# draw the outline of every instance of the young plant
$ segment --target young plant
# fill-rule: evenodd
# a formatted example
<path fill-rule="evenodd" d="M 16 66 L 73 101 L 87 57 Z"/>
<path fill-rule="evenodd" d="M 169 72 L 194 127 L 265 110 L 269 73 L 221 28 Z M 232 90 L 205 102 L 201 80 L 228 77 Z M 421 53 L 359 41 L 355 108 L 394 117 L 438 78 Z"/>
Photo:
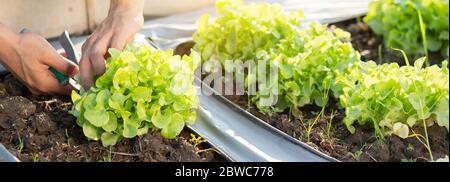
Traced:
<path fill-rule="evenodd" d="M 20 133 L 17 133 L 19 143 L 18 143 L 16 147 L 19 152 L 20 154 L 22 150 L 23 150 L 24 144 L 24 143 L 21 137 Z"/>
<path fill-rule="evenodd" d="M 112 146 L 109 146 L 109 149 L 106 156 L 103 156 L 103 161 L 106 162 L 112 162 Z"/>
<path fill-rule="evenodd" d="M 104 146 L 110 146 L 116 144 L 120 138 L 133 138 L 147 133 L 149 129 L 161 130 L 161 135 L 166 138 L 173 139 L 178 135 L 187 123 L 194 123 L 199 102 L 193 84 L 193 72 L 200 58 L 193 50 L 190 56 L 173 56 L 173 52 L 156 50 L 149 46 L 139 46 L 129 45 L 122 53 L 114 49 L 108 50 L 111 56 L 106 62 L 107 69 L 104 75 L 97 79 L 94 87 L 88 91 L 72 92 L 73 108 L 71 112 L 77 119 L 77 124 L 82 127 L 86 137 L 93 140 L 101 140 Z"/>
<path fill-rule="evenodd" d="M 32 162 L 39 162 L 40 160 L 39 161 L 39 156 L 36 152 L 36 154 L 32 154 Z"/>
<path fill-rule="evenodd" d="M 201 144 L 207 142 L 207 140 L 202 138 L 201 136 L 196 137 L 196 135 L 192 134 L 190 134 L 191 138 L 190 141 L 194 143 L 194 147 L 196 147 Z"/>
<path fill-rule="evenodd" d="M 259 84 L 255 94 L 249 95 L 249 100 L 256 105 L 259 110 L 265 113 L 280 112 L 293 107 L 299 107 L 309 104 L 315 104 L 323 107 L 326 103 L 322 96 L 326 86 L 331 85 L 329 93 L 336 97 L 341 93 L 341 88 L 334 86 L 334 79 L 338 72 L 347 72 L 360 61 L 360 54 L 353 49 L 350 41 L 350 34 L 340 29 L 329 29 L 324 25 L 312 23 L 304 30 L 300 21 L 304 15 L 301 11 L 287 12 L 278 4 L 258 3 L 245 4 L 240 0 L 219 0 L 216 5 L 218 16 L 214 21 L 207 15 L 202 16 L 197 23 L 197 30 L 192 38 L 196 43 L 194 49 L 200 52 L 205 65 L 212 65 L 217 61 L 227 67 L 226 60 L 241 61 L 254 61 L 258 64 L 266 64 L 277 69 L 278 73 L 277 79 L 271 76 L 269 72 L 253 74 L 244 73 L 245 89 L 257 84 L 256 76 L 261 77 L 265 76 L 271 78 L 267 83 Z M 272 107 L 261 103 L 262 100 L 278 100 Z"/>
<path fill-rule="evenodd" d="M 329 139 L 331 134 L 332 121 L 334 117 L 334 110 L 332 110 L 330 117 L 326 125 L 326 134 Z"/>
<path fill-rule="evenodd" d="M 325 112 L 325 106 L 327 105 L 323 105 L 321 110 L 313 122 L 308 123 L 307 130 L 307 141 L 309 144 L 310 140 L 310 137 L 312 130 L 315 125 L 324 114 Z M 325 104 L 328 100 L 328 94 L 329 88 L 327 88 L 324 92 L 323 96 L 323 100 L 325 100 Z"/>
<path fill-rule="evenodd" d="M 424 125 L 425 129 L 424 127 L 425 136 L 422 135 L 414 132 L 414 130 L 411 130 L 413 134 L 412 134 L 407 137 L 415 137 L 427 150 L 428 151 L 430 160 L 432 161 L 434 160 L 430 144 L 426 127 L 426 122 L 427 121 L 423 120 Z"/>
<path fill-rule="evenodd" d="M 71 138 L 68 133 L 68 129 L 66 127 L 65 132 L 66 138 L 68 146 L 70 147 L 70 142 Z"/>
<path fill-rule="evenodd" d="M 340 103 L 345 109 L 346 116 L 344 122 L 351 133 L 355 133 L 355 122 L 361 125 L 368 124 L 374 127 L 377 136 L 382 137 L 386 135 L 394 134 L 402 138 L 408 137 L 410 129 L 417 126 L 425 128 L 425 134 L 426 146 L 429 146 L 428 138 L 426 128 L 432 124 L 436 124 L 449 129 L 449 75 L 447 61 L 443 61 L 441 68 L 435 65 L 430 67 L 422 68 L 425 58 L 422 58 L 415 61 L 414 66 L 400 66 L 396 63 L 378 65 L 373 62 L 361 63 L 361 70 L 355 69 L 351 75 L 342 75 L 337 78 L 338 82 L 343 84 L 343 93 L 340 97 Z"/>
<path fill-rule="evenodd" d="M 396 47 L 404 50 L 410 55 L 427 55 L 428 51 L 435 52 L 440 52 L 445 58 L 449 57 L 449 0 L 404 0 L 400 1 L 396 0 L 374 0 L 369 4 L 368 14 L 364 19 L 375 33 L 384 37 L 385 44 L 389 47 Z"/>
<path fill-rule="evenodd" d="M 213 151 L 219 154 L 221 153 L 216 149 L 213 147 L 208 148 L 199 150 L 199 145 L 200 145 L 207 142 L 208 141 L 200 136 L 196 137 L 196 135 L 192 134 L 190 134 L 191 138 L 190 141 L 193 142 L 195 150 L 196 150 L 196 153 L 206 152 L 209 151 Z"/>

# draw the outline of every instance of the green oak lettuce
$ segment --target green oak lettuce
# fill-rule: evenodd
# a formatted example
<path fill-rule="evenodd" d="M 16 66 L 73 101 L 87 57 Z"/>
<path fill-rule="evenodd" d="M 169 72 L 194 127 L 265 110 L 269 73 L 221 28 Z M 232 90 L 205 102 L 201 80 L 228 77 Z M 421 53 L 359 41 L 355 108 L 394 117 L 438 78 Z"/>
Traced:
<path fill-rule="evenodd" d="M 231 60 L 240 59 L 244 60 L 255 58 L 258 51 L 266 51 L 274 49 L 284 49 L 284 52 L 294 56 L 301 49 L 302 41 L 298 35 L 301 24 L 300 21 L 303 17 L 302 11 L 290 12 L 285 12 L 282 7 L 278 4 L 258 3 L 244 4 L 242 0 L 219 0 L 216 4 L 216 9 L 218 16 L 216 19 L 212 19 L 208 14 L 203 15 L 197 22 L 197 30 L 193 37 L 196 44 L 195 49 L 200 50 L 203 60 L 218 59 L 222 61 L 227 59 Z M 279 46 L 284 42 L 287 46 Z"/>
<path fill-rule="evenodd" d="M 251 60 L 273 66 L 278 70 L 278 75 L 275 83 L 270 82 L 257 90 L 255 95 L 250 95 L 250 99 L 263 113 L 280 112 L 309 104 L 325 106 L 329 95 L 339 99 L 339 106 L 345 110 L 346 116 L 343 121 L 351 133 L 355 132 L 355 123 L 372 125 L 378 137 L 393 134 L 407 138 L 411 127 L 422 127 L 425 120 L 428 125 L 435 124 L 449 129 L 448 119 L 449 83 L 447 61 L 444 61 L 442 67 L 434 66 L 422 68 L 425 58 L 417 60 L 414 66 L 399 67 L 397 63 L 378 65 L 371 61 L 361 63 L 359 53 L 355 51 L 350 42 L 350 34 L 340 29 L 314 23 L 303 26 L 301 22 L 303 15 L 300 11 L 294 12 L 285 12 L 280 5 L 263 3 L 257 4 L 245 4 L 239 0 L 219 0 L 216 5 L 218 16 L 214 19 L 207 15 L 202 16 L 197 22 L 197 30 L 193 37 L 196 44 L 194 49 L 200 53 L 207 71 L 212 70 L 216 63 L 222 64 L 226 71 L 229 66 L 227 60 L 237 60 L 243 62 Z M 373 2 L 366 20 L 376 33 L 385 34 L 389 46 L 404 48 L 409 51 L 420 51 L 422 47 L 419 28 L 412 25 L 418 25 L 416 11 L 408 10 L 408 16 L 390 9 L 395 7 L 386 5 L 386 13 L 396 18 L 392 21 L 375 13 L 381 3 Z M 443 18 L 448 20 L 448 10 L 439 9 L 446 4 L 437 3 L 438 10 L 422 10 L 424 20 L 428 24 L 427 31 L 430 51 L 448 47 L 448 24 L 441 28 Z M 256 82 L 256 75 L 249 70 L 244 74 L 246 89 Z M 260 104 L 261 99 L 277 97 L 277 102 L 272 106 L 264 106 Z M 380 20 L 393 24 L 384 27 Z M 399 30 L 387 30 L 391 27 L 399 26 Z M 433 1 L 422 1 L 427 6 Z M 440 15 L 447 12 L 447 18 Z M 431 18 L 437 22 L 428 22 Z M 387 0 L 387 4 L 395 2 Z M 405 18 L 411 15 L 415 18 Z M 273 88 L 278 88 L 273 93 Z M 405 26 L 400 22 L 406 22 Z M 269 84 L 277 84 L 277 87 Z"/>
<path fill-rule="evenodd" d="M 354 123 L 372 125 L 379 137 L 380 136 L 395 134 L 403 138 L 407 137 L 411 128 L 416 126 L 423 127 L 423 121 L 430 125 L 435 123 L 442 127 L 449 128 L 449 73 L 447 61 L 444 61 L 441 68 L 435 65 L 433 66 L 422 68 L 425 58 L 422 58 L 415 61 L 414 66 L 400 66 L 396 63 L 378 65 L 372 61 L 361 64 L 360 68 L 353 70 L 351 74 L 345 75 L 338 75 L 337 83 L 342 85 L 343 89 L 343 93 L 340 97 L 340 103 L 345 109 L 346 116 L 344 122 L 351 133 L 355 132 Z"/>
<path fill-rule="evenodd" d="M 419 18 L 419 11 L 422 17 L 425 28 L 427 44 L 427 49 L 432 52 L 436 52 L 441 51 L 442 55 L 448 58 L 449 54 L 449 0 L 375 0 L 370 3 L 367 16 L 364 19 L 375 33 L 384 37 L 385 43 L 388 47 L 392 47 L 401 49 L 411 55 L 418 54 L 424 54 L 423 44 Z"/>
<path fill-rule="evenodd" d="M 284 57 L 285 63 L 279 68 L 281 77 L 281 90 L 295 107 L 302 106 L 306 104 L 314 103 L 319 106 L 324 106 L 326 102 L 327 93 L 330 92 L 332 96 L 337 97 L 341 94 L 342 89 L 335 81 L 337 74 L 347 74 L 357 66 L 360 62 L 360 55 L 352 46 L 350 42 L 350 34 L 340 29 L 329 29 L 327 26 L 313 23 L 301 32 L 299 36 L 303 38 L 304 46 L 303 51 L 292 57 Z M 293 95 L 292 89 L 287 89 L 286 85 L 291 82 L 296 83 L 300 89 L 297 95 Z M 290 70 L 292 70 L 292 76 L 288 74 Z"/>
<path fill-rule="evenodd" d="M 211 61 L 217 61 L 225 65 L 225 60 L 238 60 L 244 62 L 250 60 L 260 62 L 265 59 L 267 65 L 275 66 L 278 70 L 278 77 L 276 83 L 270 82 L 257 90 L 256 95 L 250 95 L 251 99 L 262 112 L 279 112 L 291 107 L 297 107 L 314 103 L 320 106 L 327 104 L 323 96 L 328 89 L 337 96 L 341 92 L 338 87 L 334 87 L 334 79 L 337 72 L 346 72 L 351 67 L 359 62 L 360 58 L 359 54 L 354 50 L 349 42 L 350 34 L 340 29 L 328 29 L 326 25 L 313 23 L 306 28 L 300 22 L 303 17 L 302 11 L 286 12 L 279 4 L 257 3 L 245 4 L 239 0 L 222 0 L 215 3 L 218 17 L 213 19 L 208 15 L 202 16 L 197 22 L 197 30 L 193 37 L 196 44 L 194 49 L 200 53 L 206 65 Z M 252 84 L 256 84 L 255 75 L 245 73 L 245 84 L 247 88 Z M 261 98 L 269 99 L 279 97 L 274 106 L 267 106 L 260 104 Z M 273 84 L 278 84 L 278 87 L 273 87 Z M 272 87 L 278 90 L 272 91 Z"/>
<path fill-rule="evenodd" d="M 80 94 L 72 91 L 73 108 L 71 112 L 77 119 L 77 124 L 82 127 L 86 137 L 93 140 L 101 140 L 104 146 L 114 145 L 121 138 L 132 138 L 147 133 L 149 129 L 156 130 L 161 130 L 161 135 L 166 138 L 175 138 L 181 131 L 187 123 L 194 123 L 198 101 L 195 88 L 192 83 L 194 78 L 193 73 L 196 66 L 200 61 L 200 56 L 193 51 L 190 56 L 173 56 L 171 51 L 164 51 L 156 50 L 149 46 L 139 46 L 129 45 L 123 52 L 113 49 L 108 50 L 111 56 L 106 62 L 106 73 L 96 80 L 95 86 L 88 91 L 80 91 Z"/>

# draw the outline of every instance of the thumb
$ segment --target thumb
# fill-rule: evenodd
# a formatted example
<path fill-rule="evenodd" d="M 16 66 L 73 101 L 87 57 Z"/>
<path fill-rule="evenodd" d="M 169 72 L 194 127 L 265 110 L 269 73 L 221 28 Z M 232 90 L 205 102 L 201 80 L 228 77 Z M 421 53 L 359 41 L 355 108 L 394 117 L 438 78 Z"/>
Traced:
<path fill-rule="evenodd" d="M 63 95 L 70 95 L 70 94 L 73 89 L 70 85 L 61 85 L 58 80 L 54 77 L 53 78 L 53 74 L 48 70 L 46 73 L 46 74 L 47 75 L 40 79 L 40 84 L 42 84 L 42 92 L 47 93 L 51 93 Z"/>

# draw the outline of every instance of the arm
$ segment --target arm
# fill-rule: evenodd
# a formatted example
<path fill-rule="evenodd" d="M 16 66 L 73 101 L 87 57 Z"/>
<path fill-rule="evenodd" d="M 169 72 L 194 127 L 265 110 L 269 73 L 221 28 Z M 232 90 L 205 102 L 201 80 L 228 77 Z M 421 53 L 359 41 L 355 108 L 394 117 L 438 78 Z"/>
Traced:
<path fill-rule="evenodd" d="M 70 94 L 71 88 L 70 86 L 61 86 L 58 81 L 49 70 L 49 67 L 52 67 L 64 74 L 71 76 L 75 75 L 78 71 L 78 67 L 57 53 L 55 49 L 43 38 L 36 34 L 32 33 L 19 34 L 12 31 L 0 23 L 0 62 L 34 94 L 52 93 L 63 94 Z"/>
<path fill-rule="evenodd" d="M 101 76 L 105 71 L 105 56 L 109 48 L 114 48 L 122 50 L 127 43 L 133 40 L 134 35 L 138 32 L 143 25 L 143 10 L 144 0 L 111 0 L 109 12 L 107 17 L 96 29 L 89 37 L 83 45 L 82 48 L 82 55 L 80 63 L 80 74 L 82 85 L 88 90 L 94 83 L 94 77 Z"/>

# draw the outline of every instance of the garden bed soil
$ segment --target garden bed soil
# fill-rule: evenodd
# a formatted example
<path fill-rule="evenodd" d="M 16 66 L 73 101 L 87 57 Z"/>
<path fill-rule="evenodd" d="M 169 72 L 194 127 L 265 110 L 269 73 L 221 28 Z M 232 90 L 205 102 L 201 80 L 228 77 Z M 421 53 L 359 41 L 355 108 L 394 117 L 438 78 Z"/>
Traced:
<path fill-rule="evenodd" d="M 429 156 L 428 151 L 423 144 L 415 138 L 402 139 L 394 135 L 381 139 L 377 139 L 372 128 L 365 126 L 356 126 L 356 133 L 351 135 L 342 121 L 345 116 L 344 111 L 337 108 L 335 102 L 331 102 L 326 108 L 323 116 L 319 118 L 313 126 L 308 138 L 308 125 L 316 119 L 322 108 L 310 105 L 299 108 L 293 112 L 297 113 L 297 117 L 289 117 L 289 112 L 266 114 L 260 113 L 254 105 L 248 105 L 247 96 L 226 96 L 226 98 L 233 102 L 274 127 L 324 153 L 341 161 L 356 161 L 365 162 L 374 161 L 378 162 L 421 161 L 429 161 Z M 428 129 L 429 139 L 434 159 L 443 158 L 448 155 L 449 149 L 449 134 L 445 128 L 434 125 Z M 416 128 L 414 132 L 423 134 L 422 128 Z M 331 123 L 330 128 L 327 133 L 327 123 Z"/>
<path fill-rule="evenodd" d="M 337 107 L 337 101 L 330 101 L 325 110 L 324 114 L 313 126 L 310 132 L 308 141 L 308 124 L 314 122 L 321 110 L 319 107 L 310 105 L 299 108 L 297 108 L 295 112 L 302 117 L 289 117 L 290 114 L 286 111 L 282 113 L 263 114 L 253 105 L 248 105 L 247 96 L 227 95 L 226 98 L 272 126 L 324 153 L 341 161 L 359 161 L 363 162 L 374 161 L 380 162 L 395 161 L 430 161 L 429 153 L 424 144 L 414 137 L 412 138 L 402 139 L 394 135 L 380 139 L 376 137 L 372 128 L 367 126 L 356 126 L 356 133 L 351 135 L 342 121 L 345 116 L 345 112 Z M 384 48 L 382 38 L 374 34 L 369 28 L 367 24 L 354 20 L 330 24 L 330 28 L 341 28 L 351 33 L 351 41 L 354 48 L 361 53 L 362 59 L 364 61 L 372 60 L 379 63 L 392 62 L 396 62 L 400 65 L 405 65 L 402 53 Z M 428 128 L 429 139 L 433 157 L 435 159 L 443 158 L 449 155 L 449 134 L 447 129 L 435 125 Z M 178 47 L 175 51 L 180 54 L 189 54 L 194 43 L 188 43 Z M 422 128 L 416 128 L 415 133 L 423 134 L 424 132 Z M 382 60 L 379 60 L 379 46 L 381 49 Z M 331 123 L 329 130 L 327 130 L 327 123 Z M 413 57 L 409 57 L 410 61 L 416 59 Z"/>
<path fill-rule="evenodd" d="M 153 131 L 145 135 L 132 139 L 122 139 L 119 143 L 112 147 L 103 147 L 101 142 L 89 140 L 83 135 L 82 128 L 76 125 L 76 118 L 68 113 L 72 105 L 69 97 L 55 96 L 33 96 L 28 91 L 19 81 L 15 79 L 11 74 L 0 76 L 0 142 L 14 155 L 21 161 L 113 161 L 121 162 L 154 161 L 174 162 L 175 161 L 199 162 L 208 161 L 225 161 L 225 159 L 212 150 L 203 150 L 211 147 L 203 143 L 198 145 L 190 140 L 192 133 L 185 129 L 180 136 L 173 140 L 165 139 L 161 137 L 159 132 Z"/>
<path fill-rule="evenodd" d="M 363 18 L 358 18 L 331 24 L 330 25 L 331 28 L 337 27 L 351 33 L 351 41 L 354 48 L 361 54 L 361 58 L 363 61 L 367 61 L 371 60 L 378 63 L 387 63 L 396 62 L 400 65 L 406 65 L 404 58 L 401 52 L 396 51 L 389 47 L 386 47 L 383 43 L 383 39 L 381 36 L 377 36 L 370 28 L 367 24 L 360 21 Z M 429 58 L 430 64 L 440 64 L 444 59 L 440 53 L 429 52 Z M 423 55 L 407 55 L 411 65 L 417 59 Z"/>

